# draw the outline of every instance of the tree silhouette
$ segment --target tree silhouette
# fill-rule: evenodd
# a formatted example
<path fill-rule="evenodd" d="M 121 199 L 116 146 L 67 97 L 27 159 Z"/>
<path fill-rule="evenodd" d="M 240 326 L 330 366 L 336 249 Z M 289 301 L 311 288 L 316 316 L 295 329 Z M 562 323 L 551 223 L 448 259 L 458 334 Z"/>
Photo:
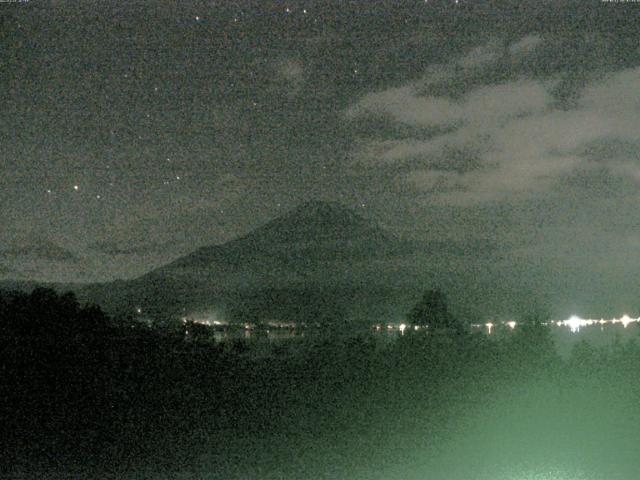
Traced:
<path fill-rule="evenodd" d="M 461 329 L 461 325 L 453 317 L 449 312 L 447 299 L 444 293 L 437 289 L 433 290 L 430 289 L 425 291 L 421 299 L 412 309 L 407 318 L 410 323 L 432 329 L 452 329 L 457 331 Z"/>

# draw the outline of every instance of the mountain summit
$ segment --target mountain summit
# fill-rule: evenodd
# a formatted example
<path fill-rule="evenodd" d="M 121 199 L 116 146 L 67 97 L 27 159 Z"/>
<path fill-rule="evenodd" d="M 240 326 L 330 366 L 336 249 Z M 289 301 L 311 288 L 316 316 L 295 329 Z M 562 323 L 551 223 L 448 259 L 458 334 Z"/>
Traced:
<path fill-rule="evenodd" d="M 199 274 L 210 273 L 214 270 L 237 271 L 241 264 L 253 270 L 266 269 L 287 273 L 301 273 L 314 262 L 353 261 L 371 256 L 375 250 L 379 254 L 390 249 L 397 250 L 400 242 L 373 222 L 362 217 L 351 210 L 335 202 L 312 201 L 304 204 L 270 221 L 246 235 L 221 245 L 205 246 L 149 275 L 157 275 L 188 274 L 196 270 Z"/>
<path fill-rule="evenodd" d="M 337 202 L 320 201 L 312 201 L 306 203 L 258 228 L 245 238 L 259 238 L 263 241 L 272 241 L 281 243 L 317 241 L 326 240 L 352 240 L 369 238 L 370 239 L 376 238 L 380 239 L 387 238 L 387 234 L 373 222 L 364 218 L 348 208 Z"/>

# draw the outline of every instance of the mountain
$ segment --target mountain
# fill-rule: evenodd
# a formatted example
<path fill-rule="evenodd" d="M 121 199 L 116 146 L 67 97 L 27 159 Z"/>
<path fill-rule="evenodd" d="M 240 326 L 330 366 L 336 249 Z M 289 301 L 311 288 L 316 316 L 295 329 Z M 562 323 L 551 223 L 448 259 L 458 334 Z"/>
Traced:
<path fill-rule="evenodd" d="M 324 240 L 345 241 L 363 239 L 390 239 L 389 235 L 373 222 L 364 218 L 347 208 L 336 202 L 316 201 L 311 201 L 280 217 L 266 224 L 240 240 L 241 242 L 253 241 L 261 243 L 283 244 L 301 242 L 319 242 Z"/>
<path fill-rule="evenodd" d="M 230 318 L 260 320 L 274 318 L 298 321 L 329 317 L 351 317 L 355 313 L 361 316 L 373 306 L 409 291 L 416 279 L 406 271 L 412 268 L 411 255 L 419 247 L 413 243 L 399 239 L 376 224 L 338 203 L 313 201 L 305 204 L 267 223 L 244 236 L 223 244 L 204 247 L 136 279 L 92 286 L 81 291 L 81 298 L 105 305 L 109 311 L 130 312 L 139 309 L 153 316 L 173 315 L 183 312 L 214 310 Z"/>
<path fill-rule="evenodd" d="M 397 253 L 411 246 L 393 237 L 375 224 L 337 203 L 314 201 L 303 205 L 292 211 L 267 223 L 245 236 L 221 245 L 204 247 L 153 272 L 149 276 L 167 275 L 174 276 L 211 274 L 216 271 L 228 273 L 238 273 L 242 271 L 241 267 L 247 268 L 252 275 L 282 269 L 290 274 L 305 275 L 311 273 L 310 268 L 320 263 L 345 261 L 351 262 L 375 256 L 379 257 Z"/>
<path fill-rule="evenodd" d="M 48 288 L 54 290 L 60 294 L 63 294 L 70 291 L 76 291 L 84 287 L 84 284 L 71 283 L 49 282 L 26 280 L 0 280 L 0 292 L 7 292 L 16 291 L 29 293 L 37 288 Z"/>

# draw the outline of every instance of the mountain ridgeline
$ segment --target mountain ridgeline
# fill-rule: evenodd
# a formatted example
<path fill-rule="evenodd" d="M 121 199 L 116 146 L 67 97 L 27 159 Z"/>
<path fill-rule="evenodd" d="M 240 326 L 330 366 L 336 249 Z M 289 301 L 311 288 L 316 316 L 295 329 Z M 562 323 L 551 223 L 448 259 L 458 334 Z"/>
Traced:
<path fill-rule="evenodd" d="M 407 246 L 373 223 L 338 204 L 323 202 L 313 202 L 304 205 L 258 228 L 247 235 L 219 246 L 204 247 L 152 273 L 169 273 L 191 272 L 203 270 L 209 272 L 218 268 L 245 266 L 257 271 L 264 267 L 289 269 L 288 273 L 307 274 L 310 267 L 319 262 L 357 261 L 361 259 L 400 254 Z"/>
<path fill-rule="evenodd" d="M 398 238 L 378 225 L 337 203 L 314 201 L 303 205 L 263 225 L 246 235 L 223 244 L 204 247 L 133 280 L 92 286 L 80 292 L 80 298 L 101 304 L 114 313 L 132 312 L 139 309 L 155 318 L 199 311 L 213 310 L 231 320 L 257 322 L 271 320 L 320 323 L 364 319 L 374 315 L 392 316 L 395 310 L 403 311 L 416 296 L 414 276 L 408 275 L 405 268 L 418 247 L 415 243 Z"/>

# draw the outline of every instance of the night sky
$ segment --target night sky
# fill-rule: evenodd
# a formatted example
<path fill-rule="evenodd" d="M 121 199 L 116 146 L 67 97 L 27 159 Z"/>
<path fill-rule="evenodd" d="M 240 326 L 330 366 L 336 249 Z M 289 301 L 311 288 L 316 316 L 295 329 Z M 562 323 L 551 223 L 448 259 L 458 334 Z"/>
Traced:
<path fill-rule="evenodd" d="M 554 312 L 596 315 L 640 313 L 640 46 L 640 3 L 587 1 L 353 1 L 331 2 L 48 1 L 0 2 L 0 278 L 87 282 L 134 277 L 202 246 L 228 241 L 311 199 L 338 201 L 405 238 L 453 246 L 431 256 L 425 266 L 446 284 L 506 308 L 532 296 Z"/>

